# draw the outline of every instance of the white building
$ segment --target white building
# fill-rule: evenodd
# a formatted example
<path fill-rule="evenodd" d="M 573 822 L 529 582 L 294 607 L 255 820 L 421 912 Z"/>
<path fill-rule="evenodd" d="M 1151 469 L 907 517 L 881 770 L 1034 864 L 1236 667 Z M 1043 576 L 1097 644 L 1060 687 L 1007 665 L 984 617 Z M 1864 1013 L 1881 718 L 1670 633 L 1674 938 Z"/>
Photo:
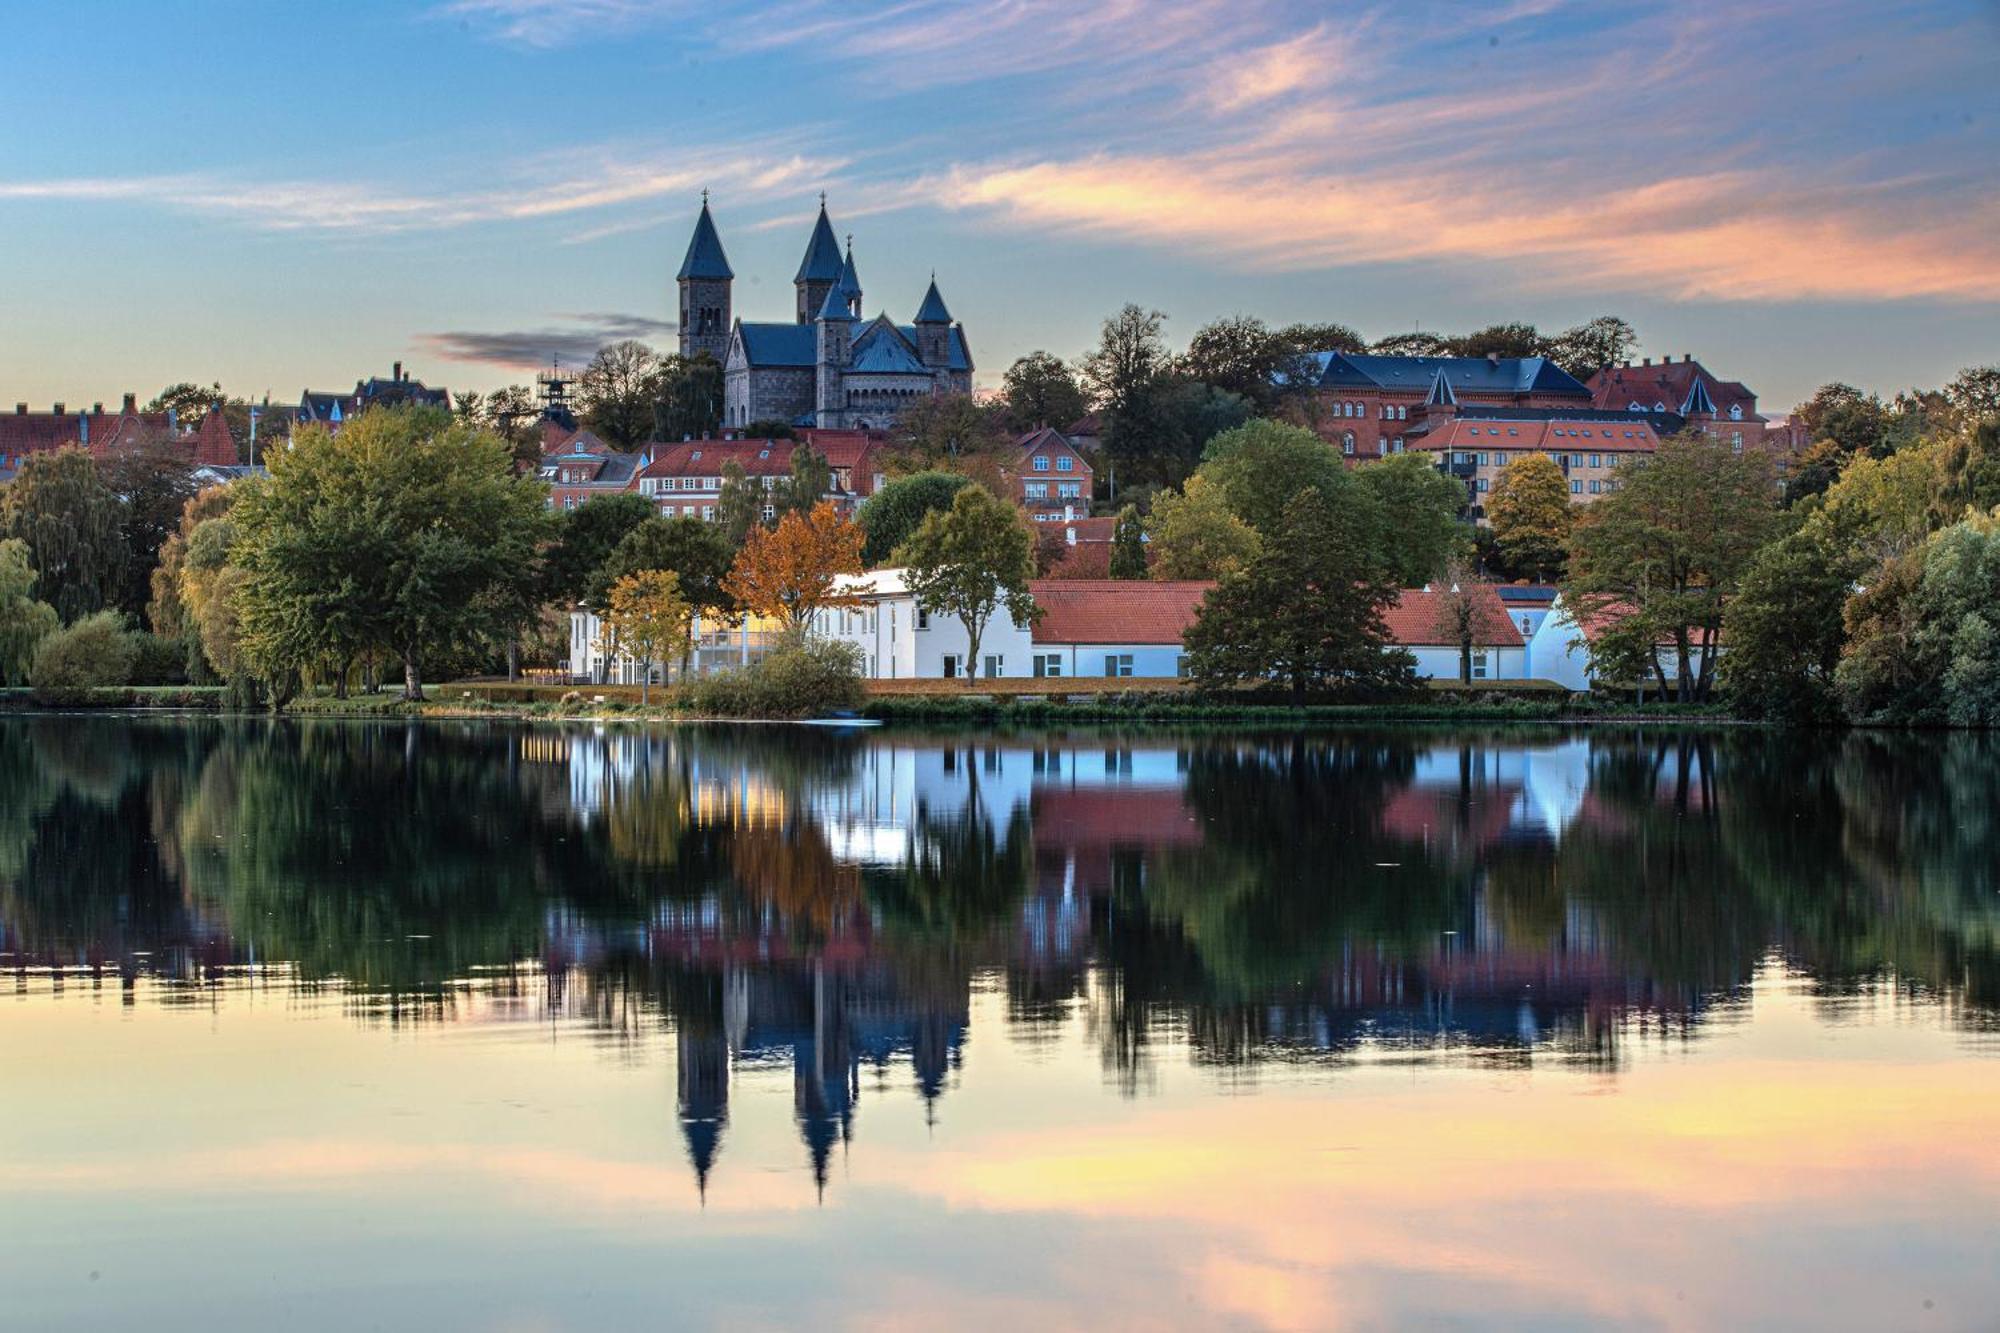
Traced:
<path fill-rule="evenodd" d="M 691 630 L 690 674 L 700 675 L 746 666 L 767 652 L 774 634 L 753 626 L 747 618 L 734 622 L 696 614 Z M 572 682 L 637 686 L 642 683 L 642 665 L 626 651 L 610 651 L 600 618 L 581 606 L 570 613 L 569 675 Z M 680 677 L 681 665 L 677 655 L 673 660 L 650 663 L 650 683 L 663 684 Z"/>
<path fill-rule="evenodd" d="M 1621 616 L 1614 608 L 1581 618 L 1581 623 L 1559 595 L 1528 643 L 1529 666 L 1534 677 L 1558 682 L 1571 690 L 1584 691 L 1594 688 L 1597 676 L 1588 649 L 1598 633 L 1616 623 Z M 1659 668 L 1671 685 L 1679 673 L 1679 655 L 1677 647 L 1669 641 L 1654 646 Z M 1691 671 L 1698 676 L 1702 668 L 1702 650 L 1697 646 L 1691 652 Z"/>
<path fill-rule="evenodd" d="M 1396 601 L 1384 610 L 1384 618 L 1393 641 L 1413 654 L 1418 678 L 1459 681 L 1462 674 L 1462 650 L 1448 603 L 1450 590 L 1426 588 L 1401 590 Z M 1524 636 L 1492 584 L 1474 584 L 1467 589 L 1475 608 L 1470 674 L 1473 681 L 1516 681 L 1534 678 Z"/>

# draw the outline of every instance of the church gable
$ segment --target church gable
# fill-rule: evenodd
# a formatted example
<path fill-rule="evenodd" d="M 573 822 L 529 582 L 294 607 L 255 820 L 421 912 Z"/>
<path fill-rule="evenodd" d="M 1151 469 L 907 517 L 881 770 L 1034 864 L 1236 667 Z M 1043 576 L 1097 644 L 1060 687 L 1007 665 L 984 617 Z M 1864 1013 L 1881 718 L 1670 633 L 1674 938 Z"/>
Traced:
<path fill-rule="evenodd" d="M 855 374 L 926 374 L 930 371 L 923 363 L 913 342 L 885 316 L 880 316 L 853 339 L 847 370 Z"/>

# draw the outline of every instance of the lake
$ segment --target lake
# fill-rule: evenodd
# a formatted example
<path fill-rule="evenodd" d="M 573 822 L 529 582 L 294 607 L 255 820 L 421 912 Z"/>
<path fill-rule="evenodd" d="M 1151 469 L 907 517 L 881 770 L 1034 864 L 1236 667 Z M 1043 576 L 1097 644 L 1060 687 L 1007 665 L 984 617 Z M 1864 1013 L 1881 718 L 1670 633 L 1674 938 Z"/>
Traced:
<path fill-rule="evenodd" d="M 35 716 L 0 720 L 0 1300 L 17 1328 L 555 1329 L 677 1326 L 1993 1329 L 2000 1312 L 2000 748 L 1990 737 L 1542 728 L 1307 732 L 1064 729 L 1010 734 L 778 727 L 638 729 Z"/>

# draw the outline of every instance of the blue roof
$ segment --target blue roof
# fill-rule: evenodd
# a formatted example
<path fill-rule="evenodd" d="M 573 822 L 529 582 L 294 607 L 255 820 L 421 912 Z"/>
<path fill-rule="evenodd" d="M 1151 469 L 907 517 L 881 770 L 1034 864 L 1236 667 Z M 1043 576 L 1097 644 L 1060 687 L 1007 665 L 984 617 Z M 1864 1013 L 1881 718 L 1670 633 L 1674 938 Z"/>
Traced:
<path fill-rule="evenodd" d="M 1330 352 L 1313 354 L 1313 361 L 1321 366 L 1319 386 L 1419 390 L 1432 383 L 1441 371 L 1455 394 L 1529 393 L 1534 392 L 1590 399 L 1590 391 L 1547 357 L 1514 358 L 1390 356 Z"/>
<path fill-rule="evenodd" d="M 676 281 L 694 279 L 719 280 L 733 279 L 733 272 L 728 262 L 712 219 L 708 205 L 705 198 Z"/>
<path fill-rule="evenodd" d="M 823 201 L 809 243 L 794 282 L 815 281 L 837 282 L 841 276 L 843 265 L 842 256 L 825 208 Z"/>
<path fill-rule="evenodd" d="M 846 284 L 844 278 L 828 289 L 826 297 L 815 317 L 820 320 L 837 319 L 853 319 L 855 312 L 853 303 L 855 294 Z"/>
<path fill-rule="evenodd" d="M 851 236 L 850 238 L 839 281 L 840 285 L 858 296 L 862 290 L 853 254 Z"/>
<path fill-rule="evenodd" d="M 1701 376 L 1697 374 L 1694 378 L 1688 393 L 1679 411 L 1679 415 L 1687 417 L 1699 414 L 1716 415 L 1716 408 Z"/>
<path fill-rule="evenodd" d="M 940 294 L 933 276 L 915 319 L 916 324 L 937 323 L 948 324 L 952 322 L 951 316 Z"/>
<path fill-rule="evenodd" d="M 770 367 L 794 366 L 811 367 L 817 362 L 816 329 L 812 324 L 787 323 L 744 323 L 738 325 L 747 360 L 751 366 Z"/>
<path fill-rule="evenodd" d="M 852 373 L 869 374 L 925 374 L 927 370 L 917 352 L 914 339 L 883 319 L 879 318 L 869 324 L 854 342 L 848 368 Z"/>
<path fill-rule="evenodd" d="M 1457 398 L 1443 367 L 1438 367 L 1425 402 L 1427 406 L 1457 406 Z"/>

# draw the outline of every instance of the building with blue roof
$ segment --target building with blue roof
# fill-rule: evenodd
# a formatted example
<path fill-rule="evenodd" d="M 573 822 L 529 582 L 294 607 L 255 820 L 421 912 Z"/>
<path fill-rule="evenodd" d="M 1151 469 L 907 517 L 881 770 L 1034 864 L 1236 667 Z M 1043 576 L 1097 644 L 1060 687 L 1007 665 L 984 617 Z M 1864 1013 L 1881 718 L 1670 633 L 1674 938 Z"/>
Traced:
<path fill-rule="evenodd" d="M 963 327 L 953 318 L 933 276 L 910 322 L 903 324 L 883 312 L 867 317 L 851 238 L 842 252 L 823 199 L 795 279 L 795 320 L 788 322 L 731 321 L 733 277 L 706 196 L 679 273 L 682 356 L 710 355 L 724 367 L 724 426 L 737 429 L 761 421 L 835 429 L 887 429 L 910 403 L 942 392 L 970 393 L 974 367 Z"/>
<path fill-rule="evenodd" d="M 1379 355 L 1326 351 L 1309 356 L 1314 422 L 1320 434 L 1352 461 L 1365 461 L 1416 447 L 1412 424 L 1430 407 L 1474 407 L 1546 409 L 1589 408 L 1592 404 L 1591 390 L 1547 357 L 1458 357 Z"/>

